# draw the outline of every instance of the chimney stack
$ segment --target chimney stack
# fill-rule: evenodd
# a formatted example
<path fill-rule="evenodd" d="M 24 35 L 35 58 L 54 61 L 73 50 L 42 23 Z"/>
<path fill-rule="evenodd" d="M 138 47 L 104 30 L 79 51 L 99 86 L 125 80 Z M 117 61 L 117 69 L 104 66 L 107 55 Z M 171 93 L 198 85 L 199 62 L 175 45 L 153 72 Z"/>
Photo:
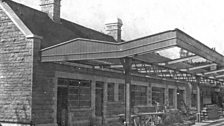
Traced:
<path fill-rule="evenodd" d="M 106 25 L 106 30 L 108 35 L 112 36 L 117 42 L 121 42 L 121 28 L 123 24 L 121 19 L 117 18 L 114 19 L 106 21 L 108 22 L 104 25 Z"/>
<path fill-rule="evenodd" d="M 41 11 L 47 13 L 48 15 L 54 22 L 59 23 L 60 23 L 60 4 L 61 0 L 41 0 L 41 5 L 40 3 L 41 9 Z"/>

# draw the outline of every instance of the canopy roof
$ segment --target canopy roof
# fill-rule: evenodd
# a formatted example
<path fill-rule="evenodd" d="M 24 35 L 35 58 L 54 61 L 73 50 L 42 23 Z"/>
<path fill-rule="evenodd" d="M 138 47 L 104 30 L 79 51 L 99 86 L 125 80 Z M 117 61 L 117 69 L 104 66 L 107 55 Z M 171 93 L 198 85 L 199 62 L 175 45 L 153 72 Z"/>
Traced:
<path fill-rule="evenodd" d="M 167 31 L 137 39 L 125 42 L 115 43 L 104 41 L 93 40 L 78 38 L 46 48 L 42 49 L 41 54 L 42 62 L 58 62 L 76 65 L 83 65 L 97 69 L 108 69 L 113 70 L 118 72 L 122 72 L 123 68 L 120 59 L 125 57 L 129 57 L 133 60 L 132 71 L 133 74 L 149 77 L 155 76 L 158 77 L 183 81 L 190 82 L 196 82 L 200 79 L 200 83 L 208 84 L 216 86 L 219 85 L 223 85 L 223 81 L 222 77 L 224 77 L 224 56 L 215 51 L 183 32 L 178 29 Z M 178 55 L 180 54 L 177 50 L 182 51 L 182 56 Z"/>

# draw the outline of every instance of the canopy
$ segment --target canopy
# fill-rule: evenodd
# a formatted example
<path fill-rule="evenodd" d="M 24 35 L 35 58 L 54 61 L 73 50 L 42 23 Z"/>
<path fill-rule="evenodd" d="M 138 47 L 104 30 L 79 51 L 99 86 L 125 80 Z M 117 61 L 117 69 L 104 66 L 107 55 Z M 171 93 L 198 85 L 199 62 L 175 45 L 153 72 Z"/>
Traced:
<path fill-rule="evenodd" d="M 110 69 L 116 72 L 123 72 L 123 64 L 119 61 L 123 58 L 128 57 L 132 59 L 132 63 L 131 72 L 132 74 L 141 76 L 162 78 L 181 81 L 191 82 L 195 82 L 200 81 L 200 83 L 205 84 L 216 86 L 223 86 L 224 68 L 224 57 L 213 49 L 212 49 L 178 29 L 167 31 L 137 39 L 125 42 L 117 43 L 103 41 L 84 39 L 80 38 L 61 43 L 41 50 L 41 58 L 42 62 L 58 62 L 66 64 L 75 65 L 81 65 L 87 67 L 104 70 Z"/>

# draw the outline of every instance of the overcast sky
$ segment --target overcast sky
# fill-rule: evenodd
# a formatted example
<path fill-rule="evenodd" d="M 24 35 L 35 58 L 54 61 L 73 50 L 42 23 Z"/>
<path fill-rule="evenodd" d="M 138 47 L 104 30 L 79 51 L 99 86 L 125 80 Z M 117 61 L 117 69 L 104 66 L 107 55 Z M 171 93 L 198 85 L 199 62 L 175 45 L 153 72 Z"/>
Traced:
<path fill-rule="evenodd" d="M 104 32 L 105 27 L 104 26 L 106 20 L 112 17 L 118 17 L 122 19 L 123 23 L 122 31 L 122 35 L 123 39 L 128 40 L 135 39 L 141 37 L 168 30 L 172 30 L 178 28 L 210 47 L 215 47 L 218 52 L 224 54 L 224 13 L 224 0 L 62 0 L 61 5 L 62 8 L 61 17 L 85 26 L 91 28 Z M 34 8 L 39 9 L 40 0 L 14 0 L 14 1 L 25 4 Z"/>

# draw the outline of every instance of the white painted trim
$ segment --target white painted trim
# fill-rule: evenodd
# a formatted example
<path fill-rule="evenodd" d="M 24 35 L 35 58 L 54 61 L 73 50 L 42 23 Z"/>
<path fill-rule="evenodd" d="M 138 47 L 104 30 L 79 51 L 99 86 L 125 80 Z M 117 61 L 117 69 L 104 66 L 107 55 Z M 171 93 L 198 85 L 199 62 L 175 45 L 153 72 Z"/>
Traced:
<path fill-rule="evenodd" d="M 182 86 L 178 86 L 178 89 L 182 90 L 186 90 L 186 87 Z"/>
<path fill-rule="evenodd" d="M 166 88 L 166 84 L 153 83 L 151 83 L 151 87 L 153 87 L 164 88 L 165 89 Z"/>
<path fill-rule="evenodd" d="M 93 75 L 82 74 L 78 73 L 74 73 L 64 72 L 56 71 L 55 76 L 57 78 L 61 78 L 59 77 L 64 78 L 79 79 L 88 80 L 101 81 L 105 83 L 111 82 L 119 84 L 122 83 L 120 84 L 124 84 L 124 80 L 123 79 L 111 78 L 99 76 Z"/>
<path fill-rule="evenodd" d="M 178 63 L 185 61 L 192 60 L 192 59 L 196 59 L 200 58 L 200 56 L 194 55 L 195 56 L 191 56 L 183 58 L 176 59 L 168 62 L 167 64 L 170 64 L 168 65 Z"/>
<path fill-rule="evenodd" d="M 175 87 L 174 92 L 174 108 L 177 109 L 177 89 Z"/>
<path fill-rule="evenodd" d="M 57 86 L 58 82 L 58 79 L 56 78 L 53 79 L 54 84 L 53 89 L 54 87 L 53 92 L 54 90 L 53 99 L 54 103 L 52 107 L 54 111 L 53 114 L 54 123 L 57 124 L 57 104 L 58 96 L 57 98 L 58 85 Z"/>
<path fill-rule="evenodd" d="M 29 124 L 19 124 L 7 123 L 0 123 L 2 126 L 32 126 Z M 52 124 L 52 126 L 53 126 L 53 125 Z M 55 125 L 54 124 L 54 126 L 55 126 Z"/>
<path fill-rule="evenodd" d="M 52 123 L 54 124 L 35 124 L 35 126 L 58 126 L 58 124 L 56 123 Z"/>
<path fill-rule="evenodd" d="M 99 76 L 93 75 L 84 74 L 76 73 L 72 73 L 66 72 L 56 71 L 55 76 L 57 78 L 64 78 L 79 79 L 88 80 L 101 81 L 105 83 L 111 83 L 109 82 L 113 83 L 118 84 L 123 84 L 125 83 L 124 79 L 112 78 Z M 131 84 L 134 85 L 148 86 L 149 84 L 148 82 L 134 81 L 132 79 Z M 156 85 L 158 85 L 157 83 Z"/>
<path fill-rule="evenodd" d="M 173 85 L 168 85 L 168 89 L 177 89 L 177 87 Z"/>
<path fill-rule="evenodd" d="M 43 39 L 43 37 L 41 36 L 36 35 L 32 34 L 33 35 L 26 35 L 26 38 L 29 38 L 27 39 L 32 38 Z"/>
<path fill-rule="evenodd" d="M 134 85 L 145 86 L 149 86 L 149 82 L 137 81 L 133 81 L 132 79 L 131 84 Z"/>
<path fill-rule="evenodd" d="M 115 102 L 119 102 L 119 83 L 115 83 L 114 86 L 114 100 Z"/>
<path fill-rule="evenodd" d="M 37 38 L 42 39 L 42 37 L 37 35 L 34 35 L 22 21 L 15 13 L 11 7 L 6 3 L 1 1 L 0 4 L 0 6 L 1 8 L 12 21 L 23 34 L 28 38 Z"/>
<path fill-rule="evenodd" d="M 169 98 L 169 89 L 172 89 L 173 91 L 173 97 L 172 102 L 173 100 L 173 104 L 174 105 L 170 106 L 175 108 L 176 97 L 175 99 L 176 95 L 177 96 L 176 90 L 177 88 L 173 86 L 169 86 L 168 84 L 167 92 L 168 100 L 168 104 L 170 107 Z"/>
<path fill-rule="evenodd" d="M 89 122 L 89 120 L 77 120 L 74 122 L 70 124 L 73 126 L 79 125 L 78 126 L 81 124 L 81 125 L 84 124 L 88 124 Z"/>
<path fill-rule="evenodd" d="M 94 80 L 92 80 L 91 89 L 91 107 L 92 113 L 92 117 L 95 117 L 95 107 L 96 101 L 95 103 L 96 93 L 96 81 Z"/>
<path fill-rule="evenodd" d="M 185 87 L 184 90 L 184 94 L 183 95 L 185 104 L 187 104 L 187 91 Z"/>

